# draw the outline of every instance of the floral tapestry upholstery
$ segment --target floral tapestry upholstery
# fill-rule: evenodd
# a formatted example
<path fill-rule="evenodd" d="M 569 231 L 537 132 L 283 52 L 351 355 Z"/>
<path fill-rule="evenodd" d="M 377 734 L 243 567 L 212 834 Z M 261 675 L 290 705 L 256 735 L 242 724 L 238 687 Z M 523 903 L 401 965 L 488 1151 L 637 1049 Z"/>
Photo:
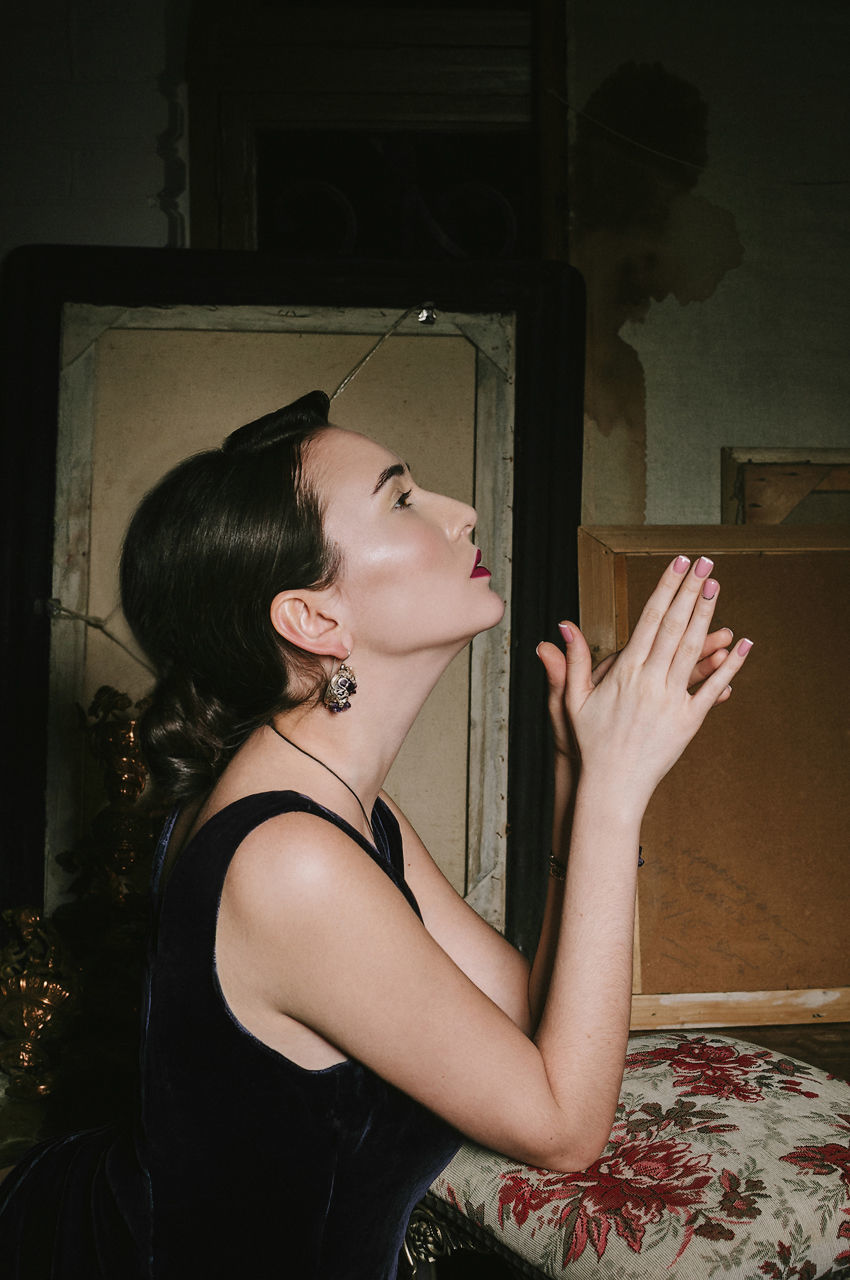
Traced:
<path fill-rule="evenodd" d="M 483 1233 L 546 1277 L 634 1280 L 671 1276 L 683 1280 L 730 1276 L 756 1280 L 813 1280 L 817 1277 L 850 1277 L 850 1086 L 813 1067 L 728 1037 L 678 1031 L 631 1038 L 616 1123 L 604 1155 L 583 1173 L 559 1174 L 523 1165 L 467 1142 L 431 1188 L 431 1196 L 452 1207 L 452 1219 L 462 1215 L 480 1241 Z"/>

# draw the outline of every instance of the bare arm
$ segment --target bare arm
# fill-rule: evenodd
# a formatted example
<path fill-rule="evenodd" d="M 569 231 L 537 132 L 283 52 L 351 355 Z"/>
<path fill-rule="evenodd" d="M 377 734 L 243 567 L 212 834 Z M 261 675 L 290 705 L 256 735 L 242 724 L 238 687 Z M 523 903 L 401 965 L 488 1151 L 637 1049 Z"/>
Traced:
<path fill-rule="evenodd" d="M 565 886 L 564 881 L 549 876 L 543 922 L 533 965 L 469 907 L 442 874 L 409 821 L 388 795 L 381 794 L 398 819 L 403 839 L 406 878 L 417 899 L 428 931 L 465 974 L 525 1032 L 530 1036 L 540 1020 L 557 947 Z M 562 651 L 545 644 L 538 649 L 549 680 L 549 708 L 554 750 L 554 796 L 551 850 L 560 861 L 566 864 L 571 838 L 576 786 L 580 768 L 578 749 L 568 723 L 564 701 L 566 659 Z M 689 682 L 692 687 L 702 682 L 725 660 L 732 633 L 726 627 L 708 635 Z M 598 664 L 591 675 L 594 685 L 600 682 L 617 657 L 613 654 Z M 540 850 L 541 858 L 547 861 L 549 850 Z M 716 701 L 726 700 L 725 692 Z"/>
<path fill-rule="evenodd" d="M 234 965 L 280 1016 L 296 1019 L 441 1115 L 476 1141 L 531 1163 L 563 1171 L 584 1168 L 599 1155 L 610 1133 L 622 1074 L 631 990 L 631 949 L 638 834 L 643 810 L 657 782 L 679 755 L 746 656 L 738 647 L 694 695 L 688 692 L 688 678 L 701 651 L 713 605 L 701 595 L 702 582 L 669 569 L 664 575 L 626 649 L 598 688 L 592 682 L 589 651 L 577 628 L 567 645 L 563 699 L 583 758 L 571 835 L 568 877 L 542 1018 L 533 1040 L 471 979 L 421 923 L 384 874 L 344 833 L 311 815 L 289 814 L 264 824 L 245 841 L 231 865 L 222 901 L 220 963 L 226 976 Z"/>
<path fill-rule="evenodd" d="M 567 662 L 562 651 L 549 642 L 538 646 L 538 654 L 545 668 L 549 689 L 548 699 L 554 758 L 553 815 L 551 851 L 557 861 L 566 866 L 571 842 L 576 789 L 581 767 L 577 744 L 569 724 L 564 699 Z M 531 1023 L 536 1026 L 541 1016 L 554 962 L 559 934 L 566 880 L 550 875 L 540 936 L 529 978 L 529 998 Z M 709 677 L 726 660 L 733 633 L 725 626 L 707 635 L 689 680 L 689 687 L 693 688 Z M 612 653 L 595 667 L 591 676 L 594 686 L 599 684 L 613 665 L 618 655 Z M 729 689 L 725 685 L 714 705 L 728 700 Z"/>
<path fill-rule="evenodd" d="M 681 753 L 712 705 L 729 697 L 729 681 L 745 659 L 751 643 L 744 640 L 732 655 L 713 650 L 707 634 L 718 591 L 717 582 L 706 578 L 711 562 L 700 562 L 698 573 L 680 556 L 666 572 L 644 610 L 628 645 L 598 684 L 591 676 L 586 643 L 576 628 L 564 627 L 567 646 L 563 701 L 582 760 L 570 840 L 568 869 L 556 947 L 541 1021 L 535 1038 L 547 1062 L 557 1063 L 556 1073 L 568 1057 L 584 1059 L 595 1080 L 587 1125 L 601 1124 L 600 1134 L 610 1127 L 620 1086 L 630 1012 L 634 902 L 640 821 L 653 790 Z M 711 672 L 695 694 L 688 693 L 691 683 L 707 671 Z M 557 1077 L 549 1070 L 554 1093 L 560 1093 Z M 585 1001 L 595 997 L 597 1008 L 592 1014 Z M 687 737 L 674 746 L 683 728 Z"/>
<path fill-rule="evenodd" d="M 529 977 L 529 1002 L 532 1024 L 536 1027 L 541 1017 L 554 963 L 560 932 L 566 881 L 550 874 L 548 884 L 540 935 Z M 554 769 L 553 823 L 552 836 L 552 854 L 560 863 L 567 865 L 572 834 L 576 781 L 579 771 L 579 764 L 576 755 L 556 751 Z"/>

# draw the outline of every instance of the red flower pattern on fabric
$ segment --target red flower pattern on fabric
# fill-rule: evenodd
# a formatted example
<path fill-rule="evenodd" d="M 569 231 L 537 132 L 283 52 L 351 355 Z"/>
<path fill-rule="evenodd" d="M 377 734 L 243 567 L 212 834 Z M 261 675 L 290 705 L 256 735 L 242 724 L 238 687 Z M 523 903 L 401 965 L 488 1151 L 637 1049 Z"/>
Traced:
<path fill-rule="evenodd" d="M 820 1145 L 803 1145 L 782 1156 L 783 1161 L 794 1164 L 799 1168 L 817 1176 L 826 1176 L 837 1170 L 843 1183 L 850 1188 L 850 1139 L 847 1144 L 831 1143 Z M 841 1115 L 840 1119 L 844 1122 L 850 1134 L 850 1115 Z"/>
<path fill-rule="evenodd" d="M 548 1224 L 566 1229 L 564 1264 L 579 1257 L 590 1243 L 600 1259 L 604 1253 L 611 1226 L 634 1252 L 639 1252 L 647 1224 L 658 1222 L 664 1213 L 679 1213 L 700 1204 L 712 1176 L 708 1154 L 694 1155 L 689 1145 L 672 1139 L 643 1142 L 622 1142 L 582 1173 L 544 1176 L 533 1182 L 517 1171 L 505 1176 L 499 1193 L 498 1216 L 501 1227 L 508 1212 L 520 1226 L 530 1214 L 560 1200 L 564 1204 L 547 1218 Z"/>
<path fill-rule="evenodd" d="M 837 1233 L 838 1240 L 845 1239 L 850 1240 L 850 1209 L 843 1209 L 842 1213 L 848 1216 L 848 1220 L 840 1224 Z M 846 1262 L 850 1263 L 850 1248 L 839 1253 L 836 1257 L 836 1262 Z"/>
<path fill-rule="evenodd" d="M 606 1153 L 585 1171 L 568 1175 L 495 1160 L 479 1181 L 462 1182 L 459 1196 L 447 1180 L 442 1194 L 470 1220 L 504 1233 L 511 1223 L 524 1243 L 522 1257 L 536 1260 L 535 1247 L 548 1267 L 576 1263 L 584 1270 L 606 1255 L 626 1280 L 652 1273 L 656 1247 L 664 1254 L 664 1274 L 673 1274 L 689 1246 L 695 1250 L 694 1266 L 735 1254 L 766 1280 L 814 1280 L 815 1276 L 850 1276 L 850 1111 L 827 1101 L 838 1096 L 817 1070 L 746 1044 L 672 1032 L 642 1043 L 633 1041 L 616 1122 Z M 772 1101 L 770 1139 L 771 1157 L 796 1167 L 800 1188 L 790 1193 L 806 1210 L 793 1225 L 780 1212 L 797 1178 L 790 1172 L 783 1178 L 769 1159 L 760 1159 L 759 1102 Z M 781 1097 L 790 1093 L 812 1099 L 827 1096 L 819 1108 L 791 1110 Z M 689 1094 L 722 1099 L 714 1104 L 687 1100 Z M 679 1250 L 670 1262 L 670 1243 Z"/>
<path fill-rule="evenodd" d="M 757 1102 L 763 1099 L 766 1080 L 760 1077 L 765 1071 L 774 1085 L 776 1074 L 784 1077 L 780 1088 L 784 1091 L 797 1093 L 809 1098 L 816 1098 L 818 1093 L 802 1091 L 800 1080 L 794 1078 L 801 1068 L 786 1058 L 770 1062 L 771 1056 L 767 1050 L 741 1052 L 729 1044 L 708 1044 L 703 1037 L 685 1038 L 680 1044 L 633 1052 L 626 1058 L 626 1071 L 664 1064 L 672 1068 L 674 1075 L 673 1087 L 684 1090 L 689 1096 L 709 1096 L 746 1102 Z M 744 1078 L 757 1073 L 755 1080 Z"/>
<path fill-rule="evenodd" d="M 777 1261 L 767 1260 L 761 1263 L 759 1270 L 771 1280 L 815 1280 L 817 1269 L 813 1262 L 808 1260 L 799 1265 L 792 1265 L 792 1250 L 788 1245 L 781 1241 L 777 1245 Z"/>
<path fill-rule="evenodd" d="M 738 1220 L 755 1219 L 761 1212 L 756 1201 L 765 1198 L 765 1183 L 760 1179 L 749 1178 L 744 1181 L 730 1170 L 724 1168 L 720 1177 L 720 1184 L 723 1190 L 720 1202 L 720 1208 L 727 1217 Z"/>

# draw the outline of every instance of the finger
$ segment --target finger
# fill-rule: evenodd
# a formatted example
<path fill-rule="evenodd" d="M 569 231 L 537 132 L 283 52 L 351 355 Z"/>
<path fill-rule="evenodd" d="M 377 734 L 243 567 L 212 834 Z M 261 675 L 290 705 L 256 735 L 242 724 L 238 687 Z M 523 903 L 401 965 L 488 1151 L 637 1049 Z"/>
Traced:
<path fill-rule="evenodd" d="M 729 652 L 725 648 L 716 650 L 700 660 L 695 666 L 688 681 L 688 687 L 690 688 L 700 683 L 715 671 L 725 660 Z"/>
<path fill-rule="evenodd" d="M 609 655 L 593 668 L 591 679 L 594 686 L 598 685 L 616 660 L 618 652 Z"/>
<path fill-rule="evenodd" d="M 569 621 L 558 624 L 565 642 L 566 677 L 565 700 L 568 711 L 580 707 L 593 688 L 592 671 L 592 657 L 586 640 L 578 627 L 573 623 Z"/>
<path fill-rule="evenodd" d="M 554 750 L 572 759 L 576 758 L 577 752 L 570 725 L 564 698 L 566 679 L 566 658 L 563 651 L 555 645 L 544 641 L 536 649 L 545 671 L 548 687 L 548 709 L 551 727 Z"/>
<path fill-rule="evenodd" d="M 704 715 L 715 704 L 727 700 L 731 695 L 731 682 L 740 670 L 753 646 L 753 642 L 747 638 L 742 638 L 718 669 L 703 684 L 692 697 L 695 709 Z"/>
<path fill-rule="evenodd" d="M 671 603 L 688 577 L 690 562 L 687 557 L 680 555 L 671 562 L 662 574 L 658 584 L 648 599 L 634 628 L 624 653 L 628 652 L 630 660 L 640 663 L 646 660 Z"/>
<path fill-rule="evenodd" d="M 687 574 L 680 589 L 670 604 L 660 624 L 650 652 L 649 662 L 668 672 L 674 661 L 678 660 L 677 674 L 681 674 L 681 661 L 687 659 L 687 672 L 682 675 L 689 675 L 701 655 L 715 606 L 719 584 L 708 576 L 714 562 L 701 555 Z"/>
<path fill-rule="evenodd" d="M 733 638 L 733 633 L 731 629 L 727 627 L 722 627 L 715 631 L 708 633 L 700 656 L 703 660 L 719 649 L 727 649 L 731 643 Z"/>
<path fill-rule="evenodd" d="M 675 650 L 670 657 L 667 678 L 672 683 L 683 682 L 685 688 L 691 687 L 694 668 L 705 643 L 707 631 L 716 605 L 719 592 L 719 585 L 715 579 L 705 578 L 693 607 L 691 616 Z"/>
<path fill-rule="evenodd" d="M 554 644 L 547 641 L 538 645 L 536 652 L 541 661 L 546 675 L 550 698 L 555 696 L 562 699 L 566 677 L 566 659 L 564 653 Z"/>

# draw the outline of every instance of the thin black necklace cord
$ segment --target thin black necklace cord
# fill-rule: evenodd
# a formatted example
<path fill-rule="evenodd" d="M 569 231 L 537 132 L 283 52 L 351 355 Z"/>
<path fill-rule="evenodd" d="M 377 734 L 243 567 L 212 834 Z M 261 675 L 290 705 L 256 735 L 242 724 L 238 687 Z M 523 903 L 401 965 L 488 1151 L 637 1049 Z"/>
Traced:
<path fill-rule="evenodd" d="M 322 767 L 333 776 L 346 788 L 356 801 L 367 825 L 373 844 L 376 843 L 373 829 L 365 808 L 356 792 L 340 775 L 323 761 L 291 740 L 278 729 L 271 719 L 267 724 L 277 736 L 297 751 L 306 756 Z"/>

